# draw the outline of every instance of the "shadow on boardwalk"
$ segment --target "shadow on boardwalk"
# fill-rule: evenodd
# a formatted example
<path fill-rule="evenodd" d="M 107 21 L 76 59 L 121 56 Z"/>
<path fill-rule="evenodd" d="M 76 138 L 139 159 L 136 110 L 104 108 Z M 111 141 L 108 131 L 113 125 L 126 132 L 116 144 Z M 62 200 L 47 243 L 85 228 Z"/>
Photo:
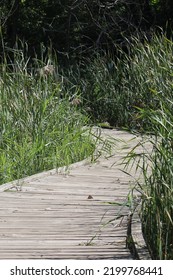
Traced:
<path fill-rule="evenodd" d="M 120 170 L 119 164 L 122 158 L 138 139 L 136 138 L 130 141 L 134 136 L 126 132 L 114 130 L 107 130 L 102 133 L 104 137 L 110 137 L 123 140 L 118 142 L 116 148 L 111 157 L 101 156 L 96 162 L 92 163 L 86 160 L 71 166 L 66 170 L 62 168 L 45 172 L 26 178 L 20 182 L 13 182 L 0 186 L 0 259 L 89 259 L 134 259 L 126 244 L 128 225 L 129 208 L 120 206 L 117 202 L 121 204 L 126 198 L 129 191 L 131 178 Z M 118 219 L 114 219 L 118 216 L 122 217 Z M 126 141 L 127 145 L 123 142 Z"/>

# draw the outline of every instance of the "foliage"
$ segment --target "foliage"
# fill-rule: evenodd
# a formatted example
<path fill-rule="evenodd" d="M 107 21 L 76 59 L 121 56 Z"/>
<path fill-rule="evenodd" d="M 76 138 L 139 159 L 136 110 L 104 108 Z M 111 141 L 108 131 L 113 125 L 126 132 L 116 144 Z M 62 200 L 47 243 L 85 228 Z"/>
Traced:
<path fill-rule="evenodd" d="M 151 156 L 142 152 L 138 166 L 143 172 L 144 184 L 138 183 L 138 189 L 142 196 L 142 213 L 143 229 L 146 240 L 154 258 L 163 259 L 171 259 L 173 255 L 172 250 L 173 213 L 172 206 L 172 104 L 173 75 L 172 70 L 173 60 L 171 39 L 173 23 L 173 0 L 119 0 L 115 1 L 111 0 L 104 1 L 52 0 L 9 0 L 0 2 L 0 132 L 0 184 L 8 181 L 82 159 L 92 153 L 94 149 L 88 131 L 83 130 L 84 125 L 88 124 L 88 119 L 85 114 L 85 109 L 95 123 L 101 122 L 119 127 L 125 127 L 151 133 L 156 136 L 150 140 L 154 148 Z M 52 76 L 36 75 L 35 70 L 41 68 L 50 63 L 56 67 L 56 73 Z M 60 76 L 59 64 L 62 60 L 64 76 Z M 52 60 L 52 49 L 58 55 L 58 59 Z M 132 151 L 130 158 L 139 159 Z M 75 103 L 70 101 L 77 96 Z M 164 29 L 166 36 L 161 35 Z M 25 42 L 24 47 L 21 42 Z"/>
<path fill-rule="evenodd" d="M 48 170 L 60 166 L 69 164 L 87 157 L 94 151 L 94 143 L 87 128 L 83 128 L 89 121 L 77 106 L 72 106 L 68 93 L 64 88 L 63 82 L 56 81 L 53 76 L 37 76 L 31 69 L 29 74 L 27 68 L 27 63 L 21 50 L 13 50 L 16 62 L 9 67 L 6 63 L 1 65 L 0 96 L 0 129 L 1 133 L 0 138 L 0 184 L 39 172 L 44 170 Z"/>
<path fill-rule="evenodd" d="M 173 102 L 168 98 L 163 97 L 158 92 L 158 96 L 160 103 L 160 109 L 156 110 L 148 109 L 150 110 L 143 109 L 141 114 L 149 119 L 153 126 L 154 137 L 150 137 L 149 142 L 153 148 L 151 155 L 147 150 L 145 146 L 146 139 L 131 151 L 126 159 L 128 164 L 133 161 L 136 161 L 137 165 L 137 169 L 142 170 L 143 180 L 138 181 L 135 187 L 139 192 L 142 199 L 141 212 L 141 217 L 143 228 L 143 233 L 152 257 L 154 259 L 169 260 L 173 258 L 173 206 L 173 175 L 172 177 L 173 163 L 172 153 L 173 145 L 173 136 L 172 132 L 173 124 L 173 115 L 172 117 Z M 143 152 L 139 153 L 134 150 L 139 147 L 143 147 Z"/>
<path fill-rule="evenodd" d="M 150 251 L 153 259 L 173 259 L 173 207 L 173 189 L 172 170 L 173 159 L 172 155 L 173 141 L 173 117 L 172 113 L 173 109 L 172 92 L 173 94 L 172 73 L 172 67 L 173 63 L 172 59 L 173 43 L 163 36 L 161 37 L 156 37 L 152 43 L 134 49 L 131 74 L 133 79 L 129 79 L 136 90 L 136 97 L 143 98 L 143 102 L 145 102 L 145 106 L 138 108 L 138 118 L 143 122 L 146 132 L 146 122 L 150 137 L 148 137 L 138 144 L 129 154 L 126 158 L 127 166 L 136 163 L 138 171 L 142 171 L 143 179 L 138 180 L 135 188 L 140 194 L 142 201 L 141 217 L 143 226 L 143 233 Z M 146 147 L 146 140 L 150 142 L 152 149 L 151 154 Z M 142 152 L 137 151 L 139 147 L 142 148 Z M 139 66 L 142 72 L 137 71 Z"/>
<path fill-rule="evenodd" d="M 146 39 L 142 44 L 139 38 L 133 37 L 129 43 L 129 54 L 120 50 L 119 55 L 116 59 L 110 55 L 105 54 L 101 56 L 97 54 L 91 59 L 84 60 L 84 64 L 88 66 L 84 70 L 81 65 L 81 71 L 77 74 L 76 83 L 80 84 L 81 92 L 84 99 L 85 106 L 89 108 L 91 116 L 99 122 L 107 122 L 114 126 L 122 127 L 124 126 L 133 129 L 137 129 L 142 131 L 150 130 L 150 121 L 140 117 L 139 110 L 145 108 L 158 108 L 159 102 L 155 92 L 162 92 L 162 94 L 171 97 L 172 95 L 172 42 L 167 39 L 164 35 L 158 36 L 153 34 L 152 42 L 150 42 Z"/>
<path fill-rule="evenodd" d="M 89 108 L 89 112 L 93 119 L 98 122 L 107 122 L 114 126 L 122 127 L 124 125 L 128 125 L 128 118 L 130 113 L 129 106 L 126 93 L 122 91 L 121 84 L 122 86 L 123 73 L 122 60 L 118 58 L 116 62 L 110 58 L 106 55 L 102 56 L 98 55 L 92 59 L 88 59 L 85 63 L 87 66 L 87 68 L 82 76 L 80 86 L 81 84 L 81 92 L 83 93 L 85 106 Z"/>
<path fill-rule="evenodd" d="M 159 24 L 153 20 L 158 12 L 158 18 L 160 18 L 162 5 L 160 0 L 159 4 L 149 0 L 141 1 L 124 0 L 112 1 L 113 0 L 103 1 L 98 0 L 90 1 L 86 0 L 82 1 L 69 0 L 63 1 L 38 0 L 38 1 L 31 0 L 29 1 L 14 0 L 12 1 L 2 1 L 0 9 L 1 17 L 1 26 L 4 40 L 8 47 L 13 47 L 17 38 L 27 41 L 31 55 L 35 52 L 39 53 L 39 46 L 41 42 L 48 46 L 51 41 L 57 52 L 63 57 L 74 58 L 78 59 L 91 53 L 93 49 L 115 51 L 116 43 L 124 47 L 124 36 L 130 37 L 144 30 L 149 35 L 151 26 Z M 170 2 L 168 6 L 172 4 Z"/>
<path fill-rule="evenodd" d="M 172 236 L 173 228 L 173 198 L 173 189 L 172 170 L 173 166 L 172 155 L 172 149 L 173 137 L 172 133 L 173 121 L 172 113 L 173 105 L 172 101 L 166 98 L 161 97 L 161 109 L 156 112 L 150 112 L 149 117 L 153 124 L 155 135 L 156 133 L 157 138 L 154 143 L 154 151 L 150 158 L 152 167 L 152 173 L 150 177 L 149 176 L 145 182 L 147 185 L 147 198 L 143 202 L 143 218 L 142 216 L 143 224 L 143 228 L 144 234 L 153 256 L 153 258 L 164 259 L 173 259 L 173 234 Z M 156 225 L 151 229 L 151 225 Z"/>

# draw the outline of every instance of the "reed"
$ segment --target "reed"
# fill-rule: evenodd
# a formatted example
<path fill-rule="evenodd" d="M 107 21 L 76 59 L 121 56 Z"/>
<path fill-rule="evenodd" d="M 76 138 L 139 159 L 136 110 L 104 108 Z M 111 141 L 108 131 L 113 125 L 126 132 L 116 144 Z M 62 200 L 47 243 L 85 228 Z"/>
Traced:
<path fill-rule="evenodd" d="M 128 155 L 125 160 L 127 167 L 135 162 L 137 170 L 142 171 L 142 181 L 138 179 L 134 188 L 140 194 L 141 200 L 141 217 L 143 228 L 143 234 L 153 259 L 169 260 L 173 258 L 173 175 L 173 102 L 172 95 L 173 91 L 172 82 L 172 59 L 173 43 L 163 36 L 155 37 L 152 43 L 143 45 L 137 43 L 137 48 L 133 50 L 133 61 L 131 61 L 131 67 L 132 71 L 129 75 L 134 74 L 131 78 L 131 90 L 134 85 L 136 99 L 140 97 L 146 106 L 141 107 L 137 107 L 137 116 L 143 125 L 144 131 L 148 133 L 147 140 L 152 147 L 152 152 L 149 154 L 145 147 L 146 138 L 135 147 Z M 136 150 L 140 145 L 142 152 L 140 153 Z"/>
<path fill-rule="evenodd" d="M 88 125 L 89 120 L 79 106 L 73 106 L 70 101 L 70 92 L 65 87 L 62 79 L 58 79 L 51 73 L 36 73 L 35 69 L 44 69 L 43 66 L 46 66 L 46 61 L 56 66 L 55 62 L 49 57 L 43 61 L 35 58 L 34 69 L 29 60 L 24 53 L 24 48 L 15 47 L 17 49 L 9 50 L 4 49 L 3 60 L 0 66 L 0 124 L 1 128 L 0 147 L 0 184 L 17 179 L 45 170 L 47 170 L 81 160 L 91 155 L 94 150 L 94 142 L 88 128 L 83 129 Z"/>
<path fill-rule="evenodd" d="M 132 37 L 130 42 L 125 38 L 128 51 L 119 50 L 117 58 L 111 54 L 95 54 L 95 56 L 85 61 L 85 65 L 88 65 L 83 69 L 81 66 L 81 73 L 78 69 L 77 80 L 79 85 L 84 99 L 84 103 L 86 107 L 89 107 L 89 112 L 95 122 L 107 122 L 116 127 L 125 127 L 131 130 L 145 131 L 150 129 L 149 119 L 140 119 L 139 109 L 148 108 L 157 108 L 159 102 L 156 95 L 153 93 L 162 91 L 167 96 L 171 96 L 172 82 L 172 66 L 173 62 L 172 49 L 172 41 L 170 41 L 163 35 L 153 35 L 152 41 L 148 42 L 147 37 L 142 43 L 140 38 Z"/>

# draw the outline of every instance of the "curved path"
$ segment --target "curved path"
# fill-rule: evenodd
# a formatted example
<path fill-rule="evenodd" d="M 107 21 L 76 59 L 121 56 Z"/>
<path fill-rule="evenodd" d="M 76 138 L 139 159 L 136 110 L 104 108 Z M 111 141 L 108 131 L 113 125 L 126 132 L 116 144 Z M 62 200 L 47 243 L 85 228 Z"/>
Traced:
<path fill-rule="evenodd" d="M 123 156 L 127 154 L 127 150 L 132 147 L 137 143 L 138 139 L 126 132 L 115 130 L 102 130 L 102 134 L 103 138 L 121 139 L 115 145 L 110 158 L 106 153 L 101 155 L 96 161 L 92 163 L 88 160 L 75 164 L 66 169 L 61 168 L 57 170 L 53 170 L 28 177 L 20 182 L 13 182 L 0 186 L 0 259 L 89 259 L 134 259 L 126 245 L 129 208 L 120 206 L 125 200 L 129 191 L 131 178 L 120 170 L 121 168 L 120 164 Z"/>

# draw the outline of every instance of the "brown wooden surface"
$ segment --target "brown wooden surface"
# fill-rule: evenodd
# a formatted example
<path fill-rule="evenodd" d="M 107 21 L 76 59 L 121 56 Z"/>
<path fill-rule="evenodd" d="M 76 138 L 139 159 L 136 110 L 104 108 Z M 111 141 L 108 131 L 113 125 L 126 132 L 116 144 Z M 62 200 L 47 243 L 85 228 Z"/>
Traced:
<path fill-rule="evenodd" d="M 68 169 L 62 169 L 45 172 L 26 178 L 18 182 L 14 182 L 0 186 L 0 259 L 66 259 L 134 259 L 126 245 L 128 207 L 123 208 L 116 203 L 123 203 L 129 191 L 131 178 L 120 170 L 123 167 L 119 166 L 122 156 L 126 154 L 129 148 L 139 141 L 137 138 L 130 141 L 134 136 L 122 131 L 112 130 L 104 130 L 102 134 L 116 139 L 120 139 L 127 142 L 119 141 L 112 152 L 112 157 L 106 158 L 106 154 L 101 156 L 95 163 L 90 163 L 87 160 L 73 165 Z M 123 216 L 117 220 L 117 216 Z"/>

